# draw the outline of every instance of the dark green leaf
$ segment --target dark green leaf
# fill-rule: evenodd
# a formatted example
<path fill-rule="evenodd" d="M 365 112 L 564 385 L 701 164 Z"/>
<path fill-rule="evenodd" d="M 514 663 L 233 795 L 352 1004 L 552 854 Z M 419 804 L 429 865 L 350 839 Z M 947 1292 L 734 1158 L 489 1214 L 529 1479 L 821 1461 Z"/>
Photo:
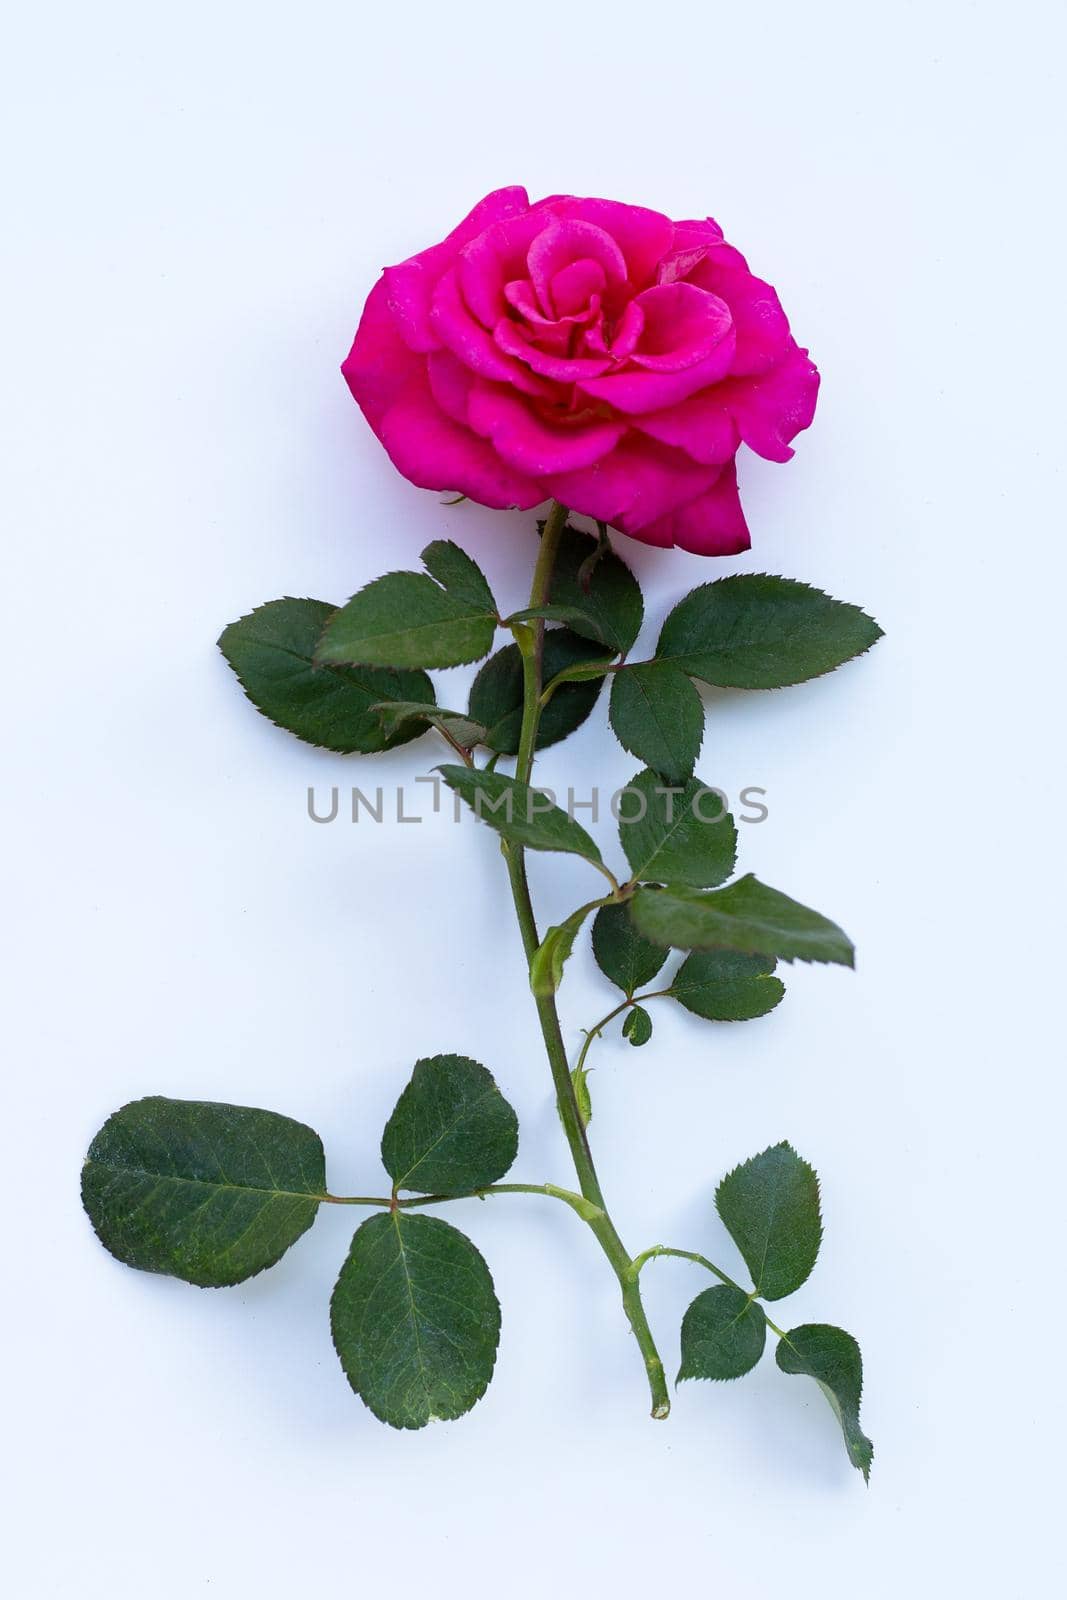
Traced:
<path fill-rule="evenodd" d="M 518 752 L 523 708 L 523 664 L 517 644 L 511 644 L 494 653 L 479 671 L 471 687 L 468 710 L 470 718 L 486 726 L 485 744 L 504 755 Z M 541 713 L 536 748 L 543 749 L 565 738 L 586 720 L 595 705 L 601 689 L 602 674 L 598 673 L 595 681 L 565 683 L 555 690 Z M 546 685 L 563 670 L 580 668 L 584 663 L 603 660 L 603 647 L 566 629 L 546 630 L 543 643 L 542 678 Z"/>
<path fill-rule="evenodd" d="M 623 1021 L 622 1032 L 632 1046 L 641 1047 L 651 1039 L 653 1030 L 652 1020 L 648 1012 L 640 1006 L 633 1006 L 628 1012 Z"/>
<path fill-rule="evenodd" d="M 108 1119 L 91 1144 L 82 1172 L 82 1201 L 102 1245 L 128 1266 L 174 1276 L 204 1287 L 235 1285 L 274 1264 L 312 1224 L 326 1187 L 323 1144 L 310 1127 L 269 1111 L 229 1105 L 151 1097 L 130 1103 Z"/>
<path fill-rule="evenodd" d="M 556 992 L 562 980 L 563 968 L 572 952 L 575 939 L 591 909 L 592 905 L 585 905 L 577 910 L 561 924 L 549 927 L 544 936 L 530 963 L 530 982 L 533 995 L 541 997 L 550 996 Z"/>
<path fill-rule="evenodd" d="M 569 526 L 563 530 L 549 600 L 555 605 L 572 608 L 589 621 L 570 620 L 571 629 L 608 645 L 618 653 L 625 654 L 635 642 L 643 619 L 643 603 L 639 586 L 629 569 L 610 548 L 598 550 L 598 540 Z"/>
<path fill-rule="evenodd" d="M 665 622 L 656 651 L 657 659 L 672 661 L 684 671 L 713 685 L 766 690 L 797 683 L 825 674 L 867 650 L 882 636 L 880 627 L 858 607 L 837 601 L 819 590 L 793 580 L 761 574 L 738 574 L 696 588 L 675 607 Z"/>
<path fill-rule="evenodd" d="M 663 967 L 669 952 L 668 948 L 646 940 L 637 930 L 625 904 L 612 904 L 600 908 L 593 923 L 592 938 L 594 956 L 603 973 L 630 998 L 636 990 L 652 980 Z"/>
<path fill-rule="evenodd" d="M 762 1357 L 766 1336 L 766 1319 L 762 1308 L 738 1288 L 718 1284 L 700 1293 L 686 1311 L 681 1328 L 681 1363 L 677 1381 L 692 1379 L 735 1379 L 750 1371 Z"/>
<path fill-rule="evenodd" d="M 817 1258 L 822 1233 L 817 1176 L 811 1166 L 796 1154 L 789 1144 L 783 1141 L 737 1167 L 720 1182 L 716 1192 L 716 1207 L 751 1272 L 757 1294 L 768 1300 L 777 1300 L 795 1291 L 809 1277 Z"/>
<path fill-rule="evenodd" d="M 773 957 L 721 950 L 692 951 L 683 963 L 671 983 L 670 994 L 688 1010 L 709 1020 L 724 1021 L 748 1020 L 765 1015 L 779 1003 L 785 992 L 782 982 L 772 975 L 777 964 Z"/>
<path fill-rule="evenodd" d="M 331 1324 L 334 1344 L 350 1384 L 379 1419 L 397 1428 L 419 1428 L 434 1420 L 450 1420 L 465 1414 L 483 1395 L 492 1376 L 499 1336 L 500 1312 L 489 1271 L 480 1253 L 465 1235 L 441 1220 L 400 1211 L 373 1215 L 357 1230 L 331 1299 Z"/>
<path fill-rule="evenodd" d="M 639 888 L 630 904 L 635 925 L 646 938 L 682 949 L 723 948 L 774 956 L 788 961 L 799 960 L 854 965 L 854 947 L 839 927 L 821 915 L 760 882 L 751 873 L 722 889 L 705 894 L 683 886 L 661 889 Z"/>
<path fill-rule="evenodd" d="M 618 800 L 619 836 L 635 880 L 683 884 L 698 888 L 721 884 L 734 869 L 737 843 L 736 827 L 721 794 L 693 779 L 680 787 L 667 786 L 657 774 L 646 770 L 633 777 Z"/>
<path fill-rule="evenodd" d="M 527 848 L 574 853 L 594 862 L 602 861 L 598 847 L 581 826 L 539 792 L 503 774 L 453 765 L 445 765 L 439 768 L 445 782 L 467 802 L 479 817 L 501 833 L 504 838 Z"/>
<path fill-rule="evenodd" d="M 671 784 L 690 779 L 704 734 L 704 710 L 699 694 L 686 674 L 670 663 L 652 662 L 623 667 L 614 673 L 610 701 L 610 723 L 622 746 Z"/>
<path fill-rule="evenodd" d="M 324 628 L 316 654 L 316 664 L 366 664 L 397 667 L 448 667 L 477 660 L 490 650 L 496 625 L 493 611 L 441 588 L 429 575 L 395 571 L 373 581 L 335 612 Z"/>
<path fill-rule="evenodd" d="M 810 1324 L 791 1329 L 779 1343 L 775 1358 L 779 1367 L 786 1374 L 811 1376 L 818 1383 L 839 1421 L 850 1461 L 868 1481 L 874 1453 L 873 1444 L 860 1428 L 859 1413 L 862 1389 L 862 1358 L 858 1343 L 849 1333 L 830 1325 Z"/>
<path fill-rule="evenodd" d="M 335 607 L 317 600 L 285 598 L 268 603 L 225 628 L 218 645 L 252 703 L 275 724 L 315 745 L 342 752 L 376 752 L 417 738 L 424 729 L 410 725 L 388 734 L 384 731 L 378 709 L 383 701 L 433 703 L 434 689 L 426 673 L 369 667 L 315 666 L 312 660 L 326 620 L 334 614 Z"/>
<path fill-rule="evenodd" d="M 383 1164 L 392 1179 L 395 1191 L 408 1190 L 426 1194 L 464 1194 L 499 1181 L 514 1161 L 519 1140 L 516 1113 L 502 1095 L 487 1068 L 464 1056 L 443 1055 L 419 1060 L 384 1130 L 381 1146 Z"/>
<path fill-rule="evenodd" d="M 427 705 L 417 702 L 397 702 L 381 704 L 378 709 L 386 733 L 392 733 L 413 722 L 419 722 L 439 729 L 465 748 L 471 749 L 485 741 L 486 731 L 483 726 L 458 713 L 451 712 L 434 705 Z"/>
<path fill-rule="evenodd" d="M 452 541 L 440 540 L 431 543 L 421 552 L 421 559 L 428 572 L 453 597 L 469 604 L 479 610 L 495 615 L 497 611 L 496 603 L 484 574 L 470 556 Z"/>

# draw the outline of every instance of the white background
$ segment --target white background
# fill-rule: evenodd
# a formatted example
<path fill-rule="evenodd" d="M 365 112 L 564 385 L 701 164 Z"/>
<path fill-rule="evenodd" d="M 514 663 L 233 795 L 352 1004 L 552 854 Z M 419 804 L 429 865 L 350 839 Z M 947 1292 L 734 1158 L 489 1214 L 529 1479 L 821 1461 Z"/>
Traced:
<path fill-rule="evenodd" d="M 5 1500 L 15 1595 L 250 1599 L 411 1591 L 442 1596 L 706 1593 L 1016 1596 L 1053 1577 L 1062 1442 L 1053 1409 L 1061 1352 L 1062 946 L 1051 877 L 1061 811 L 1059 702 L 1042 698 L 1061 656 L 1064 236 L 1056 145 L 1064 39 L 1057 6 L 1039 3 L 671 5 L 213 5 L 35 4 L 12 19 L 3 69 L 9 271 L 3 299 L 7 672 L 14 729 L 6 787 L 8 1043 Z M 76 1194 L 83 1150 L 109 1111 L 147 1091 L 265 1105 L 310 1121 L 324 1136 L 335 1191 L 379 1186 L 379 1130 L 416 1056 L 452 1049 L 486 1061 L 520 1112 L 519 1177 L 569 1181 L 494 841 L 474 826 L 310 824 L 305 789 L 408 781 L 440 758 L 429 740 L 372 763 L 309 750 L 253 715 L 213 645 L 225 622 L 283 592 L 339 600 L 441 534 L 463 541 L 509 605 L 522 603 L 532 555 L 531 517 L 442 505 L 398 478 L 348 397 L 337 369 L 378 268 L 440 238 L 484 191 L 511 181 L 716 216 L 780 294 L 825 375 L 818 417 L 789 468 L 742 462 L 753 553 L 718 565 L 618 541 L 647 588 L 649 629 L 686 587 L 730 570 L 780 570 L 867 605 L 888 630 L 874 654 L 828 679 L 774 696 L 719 696 L 699 769 L 710 783 L 768 788 L 770 820 L 742 829 L 743 865 L 837 918 L 858 941 L 859 970 L 787 969 L 788 1001 L 768 1020 L 733 1029 L 660 1012 L 646 1051 L 610 1038 L 594 1048 L 595 1145 L 620 1228 L 631 1249 L 668 1241 L 736 1262 L 710 1204 L 715 1180 L 736 1161 L 787 1135 L 821 1172 L 828 1232 L 817 1272 L 782 1314 L 854 1329 L 866 1355 L 865 1423 L 878 1448 L 870 1490 L 850 1467 L 820 1394 L 766 1363 L 741 1384 L 681 1386 L 670 1422 L 654 1425 L 613 1280 L 591 1239 L 565 1209 L 532 1197 L 452 1208 L 492 1263 L 505 1315 L 497 1373 L 486 1400 L 466 1419 L 410 1436 L 381 1427 L 348 1390 L 328 1340 L 327 1298 L 356 1217 L 332 1209 L 277 1269 L 234 1291 L 204 1292 L 121 1268 L 94 1243 Z M 543 761 L 544 779 L 615 785 L 631 771 L 600 717 Z M 658 1262 L 647 1273 L 649 1309 L 673 1371 L 682 1309 L 705 1280 L 684 1262 Z M 586 951 L 563 990 L 568 1042 L 612 1003 Z M 541 858 L 531 869 L 543 918 L 595 891 L 575 864 Z M 446 676 L 442 697 L 462 702 L 463 671 Z"/>

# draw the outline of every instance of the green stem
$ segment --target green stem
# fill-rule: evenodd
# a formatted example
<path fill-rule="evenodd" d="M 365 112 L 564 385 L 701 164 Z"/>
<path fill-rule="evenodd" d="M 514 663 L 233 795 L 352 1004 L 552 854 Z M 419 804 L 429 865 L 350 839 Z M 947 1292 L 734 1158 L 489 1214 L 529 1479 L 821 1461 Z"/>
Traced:
<path fill-rule="evenodd" d="M 672 1247 L 656 1246 L 647 1250 L 633 1260 L 633 1269 L 636 1276 L 650 1260 L 664 1256 L 673 1257 L 690 1261 L 701 1266 L 718 1278 L 724 1284 L 746 1294 L 750 1301 L 760 1298 L 755 1291 L 746 1291 L 706 1257 L 698 1253 Z M 776 1325 L 766 1313 L 764 1308 L 764 1319 L 767 1325 L 778 1338 L 790 1343 L 787 1332 Z"/>
<path fill-rule="evenodd" d="M 652 1417 L 667 1417 L 670 1406 L 664 1371 L 641 1300 L 637 1274 L 633 1272 L 631 1259 L 608 1213 L 583 1124 L 568 1063 L 554 996 L 537 996 L 535 1002 L 563 1126 L 583 1197 L 595 1209 L 586 1219 L 619 1280 L 624 1308 L 644 1360 L 652 1399 Z M 515 778 L 529 784 L 541 711 L 543 622 L 535 619 L 519 637 L 524 673 L 523 715 Z M 531 962 L 540 942 L 526 874 L 524 852 L 518 845 L 504 845 L 515 908 L 527 962 Z M 567 509 L 555 502 L 546 521 L 532 583 L 530 608 L 547 604 L 558 547 L 567 516 Z"/>
<path fill-rule="evenodd" d="M 584 1196 L 551 1184 L 500 1183 L 459 1194 L 433 1194 L 408 1197 L 338 1196 L 327 1194 L 318 1197 L 322 1202 L 339 1205 L 356 1205 L 388 1210 L 393 1209 L 409 1209 L 438 1204 L 449 1201 L 474 1198 L 484 1199 L 490 1196 L 509 1193 L 539 1194 L 557 1199 L 571 1207 L 584 1221 L 591 1222 L 597 1209 Z"/>
<path fill-rule="evenodd" d="M 666 1256 L 689 1260 L 700 1265 L 717 1277 L 726 1285 L 739 1290 L 743 1293 L 747 1292 L 738 1284 L 707 1258 L 697 1253 L 671 1247 L 657 1245 L 645 1251 L 633 1260 L 633 1269 L 636 1275 L 651 1259 Z"/>
<path fill-rule="evenodd" d="M 653 998 L 668 996 L 672 991 L 667 989 L 627 997 L 597 1023 L 587 1030 L 575 1067 L 574 1072 L 579 1072 L 583 1066 L 589 1050 L 594 1040 L 599 1037 L 606 1026 L 624 1011 Z"/>
<path fill-rule="evenodd" d="M 523 714 L 515 774 L 518 781 L 529 784 L 534 758 L 540 711 L 544 625 L 543 620 L 533 620 L 528 626 L 532 644 L 523 650 L 524 680 Z M 531 608 L 543 606 L 549 602 L 552 578 L 561 538 L 568 514 L 566 507 L 554 501 L 544 526 L 533 577 L 529 604 Z"/>

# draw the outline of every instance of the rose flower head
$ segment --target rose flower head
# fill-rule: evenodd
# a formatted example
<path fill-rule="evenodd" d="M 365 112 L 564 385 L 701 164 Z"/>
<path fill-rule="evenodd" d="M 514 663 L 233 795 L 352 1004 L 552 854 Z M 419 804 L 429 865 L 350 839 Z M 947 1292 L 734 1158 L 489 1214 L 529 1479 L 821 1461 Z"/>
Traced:
<path fill-rule="evenodd" d="M 738 497 L 735 458 L 741 442 L 770 461 L 789 460 L 792 438 L 812 421 L 820 377 L 806 350 L 798 347 L 773 287 L 756 277 L 713 220 L 675 222 L 655 211 L 602 199 L 555 196 L 531 205 L 523 187 L 508 187 L 488 194 L 444 241 L 383 272 L 367 301 L 354 342 L 342 369 L 353 395 L 399 471 L 419 487 L 459 492 L 488 507 L 530 508 L 550 498 L 649 544 L 718 556 L 738 552 L 751 542 Z"/>

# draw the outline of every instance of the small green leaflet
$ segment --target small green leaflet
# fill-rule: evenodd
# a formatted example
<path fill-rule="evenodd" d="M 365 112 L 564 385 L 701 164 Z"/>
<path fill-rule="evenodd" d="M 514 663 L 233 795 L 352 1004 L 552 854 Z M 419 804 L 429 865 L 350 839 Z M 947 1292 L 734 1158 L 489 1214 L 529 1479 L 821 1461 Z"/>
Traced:
<path fill-rule="evenodd" d="M 721 1181 L 715 1195 L 716 1208 L 751 1272 L 756 1293 L 771 1302 L 792 1293 L 806 1281 L 816 1262 L 822 1233 L 816 1172 L 784 1141 L 738 1166 Z"/>
<path fill-rule="evenodd" d="M 743 1376 L 757 1364 L 764 1351 L 766 1336 L 766 1317 L 760 1305 L 735 1286 L 717 1285 L 700 1293 L 686 1310 L 681 1329 L 681 1362 L 677 1382 L 692 1379 L 728 1380 Z"/>
<path fill-rule="evenodd" d="M 743 1021 L 763 1016 L 777 1006 L 785 992 L 781 981 L 773 975 L 776 963 L 773 957 L 720 949 L 690 953 L 673 978 L 669 993 L 688 1010 L 706 1019 L 718 1021 Z"/>
<path fill-rule="evenodd" d="M 649 1013 L 642 1006 L 633 1006 L 625 1016 L 622 1027 L 623 1036 L 635 1047 L 643 1046 L 652 1038 L 653 1026 Z"/>
<path fill-rule="evenodd" d="M 623 747 L 671 784 L 691 779 L 704 734 L 704 710 L 700 696 L 689 677 L 672 663 L 654 661 L 621 668 L 613 674 L 609 718 L 611 726 Z"/>
<path fill-rule="evenodd" d="M 524 608 L 511 614 L 504 621 L 506 626 L 533 621 L 559 622 L 583 634 L 589 640 L 598 640 L 600 636 L 599 625 L 588 613 L 574 606 L 551 604 Z M 606 647 L 601 645 L 602 652 Z"/>
<path fill-rule="evenodd" d="M 527 848 L 573 853 L 595 863 L 601 863 L 599 848 L 583 828 L 541 793 L 503 774 L 455 765 L 443 765 L 439 769 L 446 784 L 462 797 L 478 816 L 499 832 L 506 839 Z"/>
<path fill-rule="evenodd" d="M 622 990 L 628 998 L 656 976 L 667 960 L 670 948 L 651 943 L 637 931 L 626 904 L 608 904 L 599 910 L 593 923 L 592 938 L 594 957 L 605 976 Z"/>
<path fill-rule="evenodd" d="M 382 702 L 433 703 L 434 691 L 430 679 L 422 671 L 395 671 L 388 668 L 315 665 L 313 659 L 322 630 L 336 608 L 318 600 L 285 598 L 267 603 L 227 627 L 218 640 L 219 647 L 253 705 L 271 721 L 310 744 L 345 753 L 381 751 L 417 738 L 425 729 L 414 724 L 385 730 L 380 713 Z"/>
<path fill-rule="evenodd" d="M 579 908 L 561 924 L 548 928 L 530 963 L 530 983 L 533 994 L 540 997 L 550 996 L 556 992 L 562 980 L 563 968 L 572 952 L 576 936 L 589 913 L 594 908 L 595 902 Z"/>
<path fill-rule="evenodd" d="M 431 543 L 421 553 L 421 559 L 428 573 L 452 596 L 494 616 L 498 613 L 496 602 L 486 579 L 478 565 L 453 541 L 439 540 Z"/>
<path fill-rule="evenodd" d="M 224 1104 L 149 1097 L 128 1104 L 109 1118 L 91 1143 L 82 1172 L 82 1201 L 102 1245 L 121 1261 L 138 1269 L 171 1275 L 205 1288 L 234 1285 L 273 1265 L 312 1224 L 325 1191 L 325 1160 L 321 1140 L 309 1127 L 273 1112 Z"/>
<path fill-rule="evenodd" d="M 617 809 L 620 840 L 635 880 L 705 887 L 722 884 L 735 868 L 737 842 L 736 827 L 721 794 L 693 779 L 681 786 L 666 785 L 656 773 L 646 770 L 637 774 L 620 794 Z"/>
<path fill-rule="evenodd" d="M 778 891 L 766 886 L 750 874 L 722 889 L 704 893 L 681 885 L 658 889 L 639 887 L 630 903 L 632 916 L 639 931 L 648 939 L 682 949 L 732 949 L 784 959 L 854 965 L 853 944 L 836 924 Z"/>
<path fill-rule="evenodd" d="M 577 1065 L 571 1072 L 571 1078 L 578 1108 L 580 1125 L 586 1128 L 592 1119 L 592 1106 L 588 1080 L 590 1069 Z"/>
<path fill-rule="evenodd" d="M 394 1192 L 405 1190 L 426 1194 L 459 1195 L 483 1188 L 501 1179 L 516 1158 L 519 1125 L 514 1110 L 500 1092 L 488 1069 L 464 1056 L 444 1055 L 419 1060 L 384 1130 L 381 1146 L 382 1161 L 394 1184 Z"/>
<path fill-rule="evenodd" d="M 325 625 L 316 653 L 316 664 L 365 664 L 403 668 L 447 667 L 479 660 L 490 651 L 497 622 L 495 605 L 481 572 L 458 547 L 444 540 L 429 545 L 423 556 L 434 575 L 394 571 L 369 583 L 334 614 Z"/>
<path fill-rule="evenodd" d="M 372 1215 L 356 1232 L 331 1299 L 331 1327 L 335 1348 L 350 1384 L 379 1419 L 397 1428 L 415 1429 L 435 1420 L 454 1420 L 472 1408 L 485 1391 L 492 1376 L 500 1330 L 500 1310 L 485 1260 L 466 1236 L 442 1220 L 397 1211 Z"/>
<path fill-rule="evenodd" d="M 563 531 L 549 599 L 554 606 L 566 608 L 576 614 L 566 618 L 572 630 L 610 646 L 615 653 L 625 654 L 632 646 L 639 632 L 643 618 L 643 603 L 639 586 L 631 571 L 613 551 L 593 538 L 568 525 Z"/>
<path fill-rule="evenodd" d="M 496 652 L 481 667 L 471 687 L 467 715 L 486 728 L 484 743 L 491 749 L 507 755 L 518 752 L 523 706 L 523 661 L 518 646 L 513 643 Z M 536 748 L 544 749 L 568 736 L 587 719 L 597 702 L 602 686 L 602 672 L 591 681 L 566 682 L 555 689 L 541 713 Z M 542 653 L 542 681 L 547 685 L 563 670 L 593 670 L 589 663 L 605 661 L 603 647 L 568 630 L 551 628 L 544 633 Z"/>
<path fill-rule="evenodd" d="M 839 1421 L 849 1459 L 868 1481 L 874 1453 L 873 1444 L 860 1428 L 859 1415 L 862 1387 L 862 1359 L 859 1345 L 852 1335 L 831 1325 L 809 1324 L 789 1330 L 779 1343 L 776 1354 L 777 1365 L 786 1374 L 810 1376 L 818 1383 Z"/>
<path fill-rule="evenodd" d="M 656 660 L 673 662 L 679 669 L 712 685 L 753 689 L 779 688 L 821 676 L 869 649 L 883 633 L 877 623 L 856 606 L 840 602 L 803 582 L 762 574 L 738 574 L 694 589 L 667 616 L 656 650 Z"/>
<path fill-rule="evenodd" d="M 445 710 L 433 704 L 427 705 L 417 702 L 398 702 L 381 704 L 377 709 L 381 718 L 383 729 L 388 733 L 394 733 L 413 721 L 435 727 L 450 737 L 453 741 L 469 750 L 485 741 L 486 731 L 483 726 L 458 713 Z"/>

